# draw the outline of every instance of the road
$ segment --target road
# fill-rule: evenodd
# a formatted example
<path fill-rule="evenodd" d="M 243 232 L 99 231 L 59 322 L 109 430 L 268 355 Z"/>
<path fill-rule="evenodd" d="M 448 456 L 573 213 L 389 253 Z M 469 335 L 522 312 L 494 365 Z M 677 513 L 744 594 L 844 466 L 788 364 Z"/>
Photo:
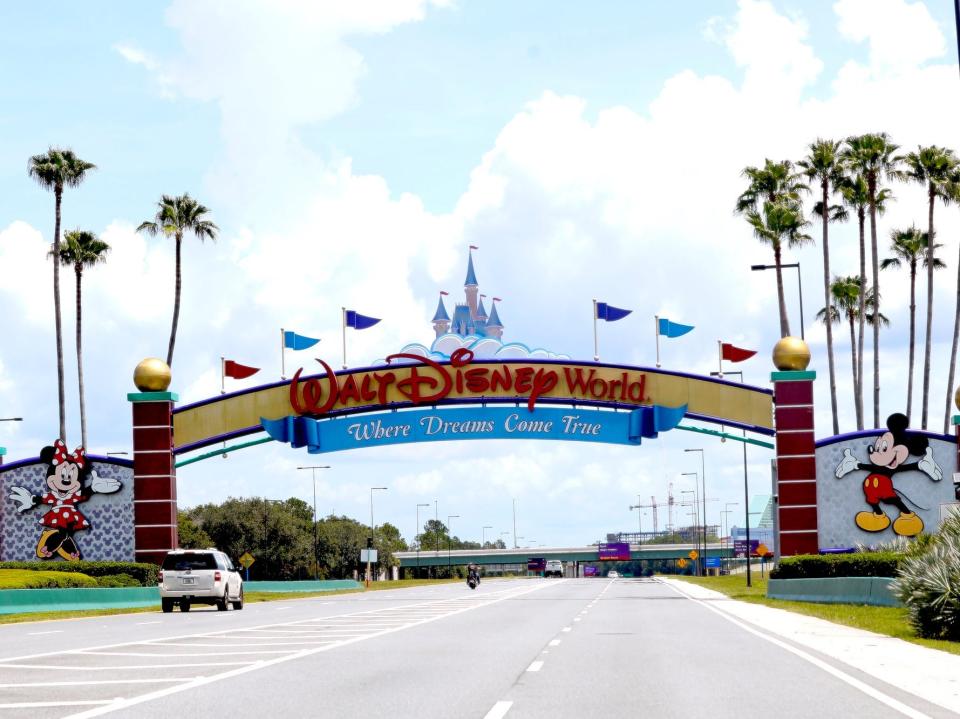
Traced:
<path fill-rule="evenodd" d="M 525 580 L 485 581 L 476 592 L 457 584 L 254 604 L 239 612 L 196 609 L 187 614 L 139 614 L 0 626 L 0 717 L 275 717 L 475 717 L 479 719 L 546 717 L 777 717 L 937 717 L 956 716 L 825 657 L 811 657 L 742 624 L 654 579 Z"/>

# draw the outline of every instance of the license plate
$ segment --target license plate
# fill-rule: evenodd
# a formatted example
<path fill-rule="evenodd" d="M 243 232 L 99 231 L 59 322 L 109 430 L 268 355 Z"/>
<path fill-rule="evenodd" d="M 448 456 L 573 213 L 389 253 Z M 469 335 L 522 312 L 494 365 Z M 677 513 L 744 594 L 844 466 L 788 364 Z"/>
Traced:
<path fill-rule="evenodd" d="M 194 585 L 196 582 L 196 578 L 194 577 L 181 577 L 181 583 L 185 585 Z"/>

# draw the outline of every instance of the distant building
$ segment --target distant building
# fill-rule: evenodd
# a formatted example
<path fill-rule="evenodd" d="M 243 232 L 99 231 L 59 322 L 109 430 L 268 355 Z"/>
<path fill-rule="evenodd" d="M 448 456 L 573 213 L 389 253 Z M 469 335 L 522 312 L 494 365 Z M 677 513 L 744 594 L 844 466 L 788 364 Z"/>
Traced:
<path fill-rule="evenodd" d="M 448 314 L 442 294 L 438 301 L 438 305 L 432 322 L 436 337 L 446 334 L 454 334 L 464 337 L 489 337 L 501 340 L 504 328 L 500 319 L 495 301 L 491 301 L 491 311 L 488 315 L 481 296 L 470 251 L 464 288 L 465 302 L 455 304 L 452 317 Z"/>

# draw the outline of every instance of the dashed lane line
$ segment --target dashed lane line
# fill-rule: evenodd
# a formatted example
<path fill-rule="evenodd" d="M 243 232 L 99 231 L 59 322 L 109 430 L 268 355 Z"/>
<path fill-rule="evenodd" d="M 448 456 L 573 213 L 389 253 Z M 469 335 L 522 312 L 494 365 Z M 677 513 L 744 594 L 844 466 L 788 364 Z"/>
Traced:
<path fill-rule="evenodd" d="M 540 660 L 536 660 L 531 663 L 528 667 L 526 671 L 529 672 L 539 672 L 544 665 L 544 661 Z"/>
<path fill-rule="evenodd" d="M 483 719 L 503 719 L 511 707 L 513 703 L 512 701 L 498 701 L 488 712 Z"/>
<path fill-rule="evenodd" d="M 70 715 L 70 719 L 85 719 L 95 717 L 212 683 L 283 663 L 310 656 L 333 649 L 393 633 L 494 604 L 537 591 L 551 585 L 544 584 L 518 589 L 509 589 L 484 595 L 486 600 L 463 602 L 448 600 L 452 610 L 445 614 L 413 621 L 403 626 L 384 629 L 316 647 L 295 652 L 285 652 L 283 656 L 261 661 L 217 674 L 196 679 L 184 684 L 154 691 L 135 697 L 120 700 L 79 713 Z"/>
<path fill-rule="evenodd" d="M 188 677 L 186 678 L 155 678 L 133 679 L 90 680 L 86 681 L 53 681 L 18 683 L 0 683 L 0 688 L 28 688 L 35 687 L 40 688 L 51 687 L 80 686 L 84 687 L 94 685 L 133 684 L 156 683 L 174 683 L 190 681 L 197 677 Z"/>
<path fill-rule="evenodd" d="M 28 702 L 6 703 L 0 704 L 0 709 L 16 709 L 39 708 L 68 707 L 66 706 L 92 706 L 112 704 L 116 700 L 76 700 L 67 702 L 44 701 L 40 702 Z"/>
<path fill-rule="evenodd" d="M 554 639 L 549 642 L 549 646 L 552 647 L 558 646 L 561 642 L 562 640 L 558 639 Z"/>

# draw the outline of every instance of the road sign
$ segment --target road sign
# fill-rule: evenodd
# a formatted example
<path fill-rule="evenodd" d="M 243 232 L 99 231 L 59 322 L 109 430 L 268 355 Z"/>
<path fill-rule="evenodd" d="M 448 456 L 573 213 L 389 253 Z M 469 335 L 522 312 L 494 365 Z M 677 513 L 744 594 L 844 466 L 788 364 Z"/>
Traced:
<path fill-rule="evenodd" d="M 255 557 L 252 556 L 249 552 L 245 552 L 244 554 L 239 557 L 239 563 L 246 569 L 250 567 L 255 561 Z"/>
<path fill-rule="evenodd" d="M 695 550 L 691 550 L 688 554 L 689 559 L 692 561 L 696 561 L 699 556 L 698 552 Z"/>
<path fill-rule="evenodd" d="M 757 547 L 756 551 L 759 556 L 763 557 L 771 553 L 768 547 L 764 544 L 760 542 Z"/>
<path fill-rule="evenodd" d="M 361 563 L 365 563 L 368 561 L 375 564 L 378 560 L 378 550 L 374 549 L 361 549 L 361 553 L 360 559 Z"/>
<path fill-rule="evenodd" d="M 681 569 L 686 568 L 687 564 L 688 563 L 686 559 L 680 558 L 677 563 L 678 565 Z"/>
<path fill-rule="evenodd" d="M 708 568 L 721 568 L 721 561 L 720 557 L 707 557 L 705 560 L 705 566 Z"/>

